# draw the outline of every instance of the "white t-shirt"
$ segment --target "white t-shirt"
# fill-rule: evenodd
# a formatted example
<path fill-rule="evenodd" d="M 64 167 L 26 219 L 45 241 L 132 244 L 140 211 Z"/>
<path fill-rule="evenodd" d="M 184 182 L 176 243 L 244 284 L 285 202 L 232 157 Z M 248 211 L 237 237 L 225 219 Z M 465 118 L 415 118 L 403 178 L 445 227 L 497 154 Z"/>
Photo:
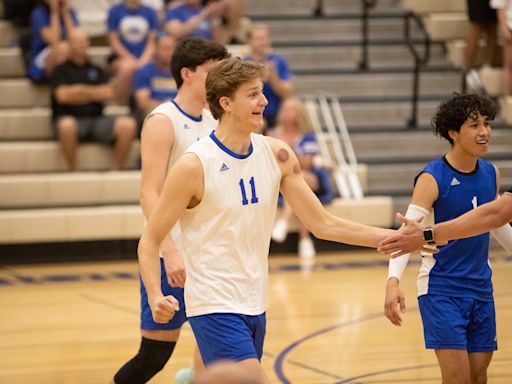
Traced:
<path fill-rule="evenodd" d="M 264 136 L 251 133 L 252 150 L 247 156 L 235 154 L 225 147 L 212 135 L 197 142 L 186 151 L 196 154 L 202 164 L 204 175 L 204 192 L 202 200 L 196 207 L 187 210 L 180 220 L 187 275 L 185 286 L 185 299 L 187 316 L 196 316 L 214 313 L 235 313 L 249 315 L 260 315 L 267 309 L 268 255 L 271 232 L 274 222 L 281 176 L 280 170 L 274 155 Z"/>

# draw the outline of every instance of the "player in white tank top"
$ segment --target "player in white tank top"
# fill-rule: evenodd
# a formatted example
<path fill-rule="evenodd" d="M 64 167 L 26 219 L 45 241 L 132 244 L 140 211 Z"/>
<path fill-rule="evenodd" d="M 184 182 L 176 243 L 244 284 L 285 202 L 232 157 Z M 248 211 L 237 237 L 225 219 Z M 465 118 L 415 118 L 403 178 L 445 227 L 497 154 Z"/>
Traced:
<path fill-rule="evenodd" d="M 282 193 L 300 219 L 315 236 L 324 239 L 358 245 L 376 247 L 379 241 L 392 234 L 392 230 L 372 227 L 335 217 L 327 212 L 301 176 L 299 163 L 291 148 L 282 141 L 252 133 L 263 127 L 263 111 L 267 101 L 263 93 L 264 65 L 252 62 L 242 62 L 238 59 L 226 59 L 215 65 L 210 71 L 206 81 L 207 97 L 213 116 L 219 118 L 219 126 L 210 137 L 202 139 L 191 147 L 178 161 L 168 175 L 159 202 L 139 242 L 139 261 L 141 274 L 148 291 L 150 307 L 156 322 L 164 322 L 173 317 L 176 309 L 175 299 L 161 293 L 159 279 L 158 246 L 173 225 L 181 218 L 187 273 L 185 292 L 189 318 L 205 364 L 224 359 L 237 361 L 259 381 L 269 382 L 260 364 L 265 328 L 266 295 L 268 272 L 268 248 L 275 214 L 278 191 Z M 206 334 L 203 329 L 215 331 Z"/>
<path fill-rule="evenodd" d="M 163 115 L 169 119 L 172 125 L 172 129 L 174 134 L 174 139 L 169 154 L 167 165 L 166 174 L 168 172 L 185 151 L 189 147 L 201 138 L 206 136 L 216 128 L 217 122 L 212 116 L 210 111 L 203 107 L 200 117 L 196 117 L 188 114 L 174 100 L 163 103 L 154 109 L 146 118 L 147 119 L 155 114 L 159 114 Z M 171 229 L 170 234 L 179 254 L 182 250 L 181 243 L 180 228 L 179 223 Z M 162 253 L 160 256 L 163 257 Z"/>
<path fill-rule="evenodd" d="M 181 224 L 187 274 L 185 289 L 185 300 L 187 304 L 187 316 L 196 316 L 211 313 L 231 312 L 252 315 L 257 315 L 265 312 L 267 305 L 268 268 L 266 263 L 270 241 L 270 232 L 273 227 L 275 217 L 281 172 L 270 146 L 263 135 L 251 134 L 251 146 L 247 155 L 240 156 L 223 146 L 213 132 L 210 136 L 199 141 L 186 151 L 199 157 L 204 175 L 204 188 L 203 197 L 199 205 L 186 211 L 180 220 Z"/>
<path fill-rule="evenodd" d="M 174 100 L 163 103 L 152 111 L 145 120 L 141 136 L 141 153 L 142 161 L 141 184 L 141 206 L 147 219 L 153 212 L 166 177 L 172 166 L 188 147 L 200 138 L 209 134 L 218 124 L 206 108 L 206 101 L 204 84 L 207 72 L 213 63 L 227 56 L 227 52 L 224 47 L 214 42 L 200 39 L 183 39 L 177 45 L 171 61 L 171 68 L 178 86 L 178 94 Z M 166 236 L 160 244 L 161 260 L 160 264 L 161 274 L 159 281 L 162 290 L 176 298 L 182 308 L 172 320 L 163 324 L 156 323 L 152 317 L 145 285 L 141 283 L 141 333 L 142 339 L 139 352 L 118 371 L 114 378 L 115 384 L 126 384 L 147 382 L 165 365 L 172 353 L 180 332 L 180 328 L 186 320 L 183 290 L 186 275 L 182 258 L 181 241 L 179 234 L 179 225 L 175 225 L 170 236 Z M 196 353 L 195 364 L 196 370 L 200 370 L 202 366 L 201 358 Z"/>

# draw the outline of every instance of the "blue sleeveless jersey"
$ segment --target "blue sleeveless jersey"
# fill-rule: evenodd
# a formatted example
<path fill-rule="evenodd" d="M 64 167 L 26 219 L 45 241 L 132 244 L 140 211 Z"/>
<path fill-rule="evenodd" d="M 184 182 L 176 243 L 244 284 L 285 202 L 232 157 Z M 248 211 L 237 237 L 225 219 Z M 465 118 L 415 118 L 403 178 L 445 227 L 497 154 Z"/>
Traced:
<path fill-rule="evenodd" d="M 450 241 L 446 246 L 439 246 L 440 252 L 433 256 L 434 261 L 428 256 L 424 256 L 422 266 L 418 280 L 419 295 L 428 293 L 448 296 L 463 297 L 469 297 L 485 301 L 492 301 L 492 271 L 488 261 L 489 232 L 469 238 Z M 416 178 L 415 183 L 421 173 L 426 172 L 432 175 L 436 180 L 439 192 L 437 201 L 433 204 L 435 224 L 453 219 L 471 210 L 496 198 L 496 170 L 492 164 L 479 158 L 475 170 L 470 173 L 462 173 L 456 170 L 442 157 L 430 162 Z M 426 292 L 421 292 L 420 278 L 426 278 Z"/>

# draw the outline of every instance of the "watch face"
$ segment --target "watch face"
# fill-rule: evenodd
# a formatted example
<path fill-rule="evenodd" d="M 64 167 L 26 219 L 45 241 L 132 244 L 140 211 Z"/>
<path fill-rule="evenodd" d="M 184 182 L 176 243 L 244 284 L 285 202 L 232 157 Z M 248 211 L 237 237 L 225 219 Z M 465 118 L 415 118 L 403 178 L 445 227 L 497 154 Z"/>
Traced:
<path fill-rule="evenodd" d="M 426 228 L 423 233 L 424 233 L 424 240 L 428 242 L 433 240 L 434 236 L 433 235 L 433 230 L 430 228 Z"/>

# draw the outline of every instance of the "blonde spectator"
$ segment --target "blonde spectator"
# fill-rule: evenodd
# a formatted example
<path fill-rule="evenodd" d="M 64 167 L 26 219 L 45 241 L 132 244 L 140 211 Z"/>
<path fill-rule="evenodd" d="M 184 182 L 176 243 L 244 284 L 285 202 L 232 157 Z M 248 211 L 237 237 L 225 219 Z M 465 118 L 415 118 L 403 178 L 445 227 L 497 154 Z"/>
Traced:
<path fill-rule="evenodd" d="M 333 200 L 333 195 L 329 172 L 325 168 L 315 165 L 315 160 L 319 155 L 319 148 L 314 134 L 311 128 L 311 123 L 304 105 L 298 98 L 293 97 L 285 100 L 282 105 L 278 117 L 278 124 L 275 130 L 274 135 L 288 144 L 294 151 L 299 161 L 302 170 L 302 174 L 306 182 L 322 203 L 328 203 Z M 282 207 L 282 214 L 276 221 L 272 234 L 272 239 L 277 242 L 282 242 L 286 239 L 288 230 L 288 225 L 293 213 L 289 204 L 280 197 L 279 202 Z M 314 245 L 309 233 L 303 224 L 299 222 L 299 234 L 298 253 L 303 258 L 309 258 L 314 257 L 316 253 Z"/>

